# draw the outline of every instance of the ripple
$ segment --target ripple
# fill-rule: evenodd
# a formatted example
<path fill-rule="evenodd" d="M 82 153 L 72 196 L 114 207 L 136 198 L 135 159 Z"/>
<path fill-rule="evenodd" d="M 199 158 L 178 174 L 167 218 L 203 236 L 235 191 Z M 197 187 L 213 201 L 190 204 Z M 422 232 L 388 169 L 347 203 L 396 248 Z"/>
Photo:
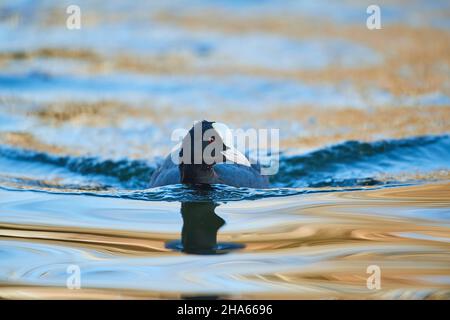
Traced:
<path fill-rule="evenodd" d="M 430 172 L 430 178 L 440 176 L 432 174 L 437 170 L 448 169 L 450 138 L 447 134 L 442 136 L 427 136 L 396 140 L 385 140 L 368 143 L 350 141 L 302 155 L 281 156 L 279 172 L 271 178 L 272 188 L 267 189 L 236 188 L 220 185 L 212 186 L 210 190 L 205 190 L 178 185 L 149 189 L 145 189 L 157 164 L 141 160 L 104 160 L 94 157 L 59 156 L 47 153 L 2 146 L 0 148 L 0 169 L 4 168 L 0 178 L 0 183 L 7 187 L 84 194 L 154 201 L 228 201 L 253 200 L 268 197 L 281 197 L 316 192 L 346 191 L 372 187 L 401 185 L 425 178 L 425 173 Z M 14 163 L 16 167 L 25 167 L 28 176 L 23 176 L 24 172 L 17 169 L 16 174 L 9 169 Z M 405 171 L 410 172 L 419 171 L 422 175 L 414 175 L 409 178 L 404 175 Z"/>

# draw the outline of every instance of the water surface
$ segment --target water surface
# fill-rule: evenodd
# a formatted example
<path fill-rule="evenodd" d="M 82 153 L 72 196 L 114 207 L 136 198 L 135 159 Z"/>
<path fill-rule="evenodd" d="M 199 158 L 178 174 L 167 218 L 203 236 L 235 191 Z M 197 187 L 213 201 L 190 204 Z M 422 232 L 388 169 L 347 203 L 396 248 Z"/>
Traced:
<path fill-rule="evenodd" d="M 66 1 L 24 1 L 3 1 L 0 5 L 0 297 L 17 299 L 42 298 L 186 298 L 191 297 L 321 299 L 450 299 L 450 177 L 450 26 L 448 1 L 382 1 L 383 30 L 369 31 L 365 25 L 367 1 L 289 1 L 152 1 L 145 4 L 119 1 L 77 1 L 82 11 L 82 30 L 66 29 Z M 223 121 L 231 128 L 280 128 L 280 153 L 270 153 L 280 158 L 280 171 L 271 178 L 271 188 L 262 190 L 216 185 L 206 189 L 179 185 L 148 189 L 150 175 L 175 143 L 170 138 L 173 129 L 189 128 L 196 119 Z M 368 266 L 381 267 L 381 290 L 369 290 L 366 285 Z M 81 270 L 81 289 L 67 289 L 68 269 L 76 265 Z"/>

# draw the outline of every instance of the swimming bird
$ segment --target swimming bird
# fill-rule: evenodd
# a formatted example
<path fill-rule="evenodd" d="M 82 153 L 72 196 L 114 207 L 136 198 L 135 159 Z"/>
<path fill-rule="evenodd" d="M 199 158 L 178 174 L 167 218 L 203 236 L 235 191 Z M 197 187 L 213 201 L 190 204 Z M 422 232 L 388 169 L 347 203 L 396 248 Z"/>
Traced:
<path fill-rule="evenodd" d="M 224 139 L 218 130 L 215 122 L 203 120 L 195 123 L 183 139 L 180 147 L 166 157 L 162 164 L 157 168 L 151 177 L 149 187 L 155 187 L 174 184 L 202 184 L 206 185 L 217 184 L 223 184 L 238 187 L 267 188 L 269 185 L 267 176 L 260 175 L 260 168 L 258 164 L 250 164 L 250 161 L 241 153 L 232 147 L 225 145 Z"/>

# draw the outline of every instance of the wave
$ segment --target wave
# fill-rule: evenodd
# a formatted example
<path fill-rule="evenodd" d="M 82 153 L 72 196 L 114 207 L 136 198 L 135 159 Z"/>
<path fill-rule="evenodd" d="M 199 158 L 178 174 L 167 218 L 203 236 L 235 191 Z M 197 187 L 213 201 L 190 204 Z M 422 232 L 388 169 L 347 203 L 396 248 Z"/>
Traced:
<path fill-rule="evenodd" d="M 143 188 L 147 187 L 149 179 L 156 167 L 145 160 L 133 160 L 125 159 L 117 160 L 101 159 L 97 157 L 85 157 L 63 156 L 54 155 L 43 152 L 2 146 L 0 149 L 0 157 L 6 158 L 18 161 L 32 162 L 38 164 L 48 164 L 57 167 L 67 169 L 68 171 L 82 175 L 95 175 L 115 178 L 122 188 Z"/>
<path fill-rule="evenodd" d="M 387 182 L 376 178 L 386 174 L 408 173 L 423 172 L 449 168 L 450 162 L 450 136 L 445 134 L 440 136 L 424 136 L 394 140 L 384 140 L 372 142 L 348 141 L 340 144 L 325 148 L 303 155 L 297 155 L 281 158 L 278 174 L 272 178 L 272 183 L 277 186 L 290 187 L 345 187 L 359 185 L 373 185 L 382 184 Z"/>
<path fill-rule="evenodd" d="M 405 139 L 370 142 L 350 141 L 317 150 L 306 154 L 289 156 L 281 155 L 279 172 L 271 178 L 272 189 L 261 189 L 237 188 L 226 186 L 213 186 L 207 189 L 198 189 L 180 185 L 168 186 L 160 188 L 147 189 L 150 177 L 157 165 L 157 161 L 133 160 L 128 159 L 114 160 L 106 160 L 95 157 L 58 156 L 42 152 L 3 146 L 0 147 L 0 186 L 56 192 L 71 192 L 104 196 L 109 196 L 158 201 L 201 201 L 206 199 L 216 201 L 251 200 L 266 197 L 284 196 L 312 192 L 351 190 L 372 187 L 403 184 L 405 182 L 394 179 L 396 174 L 423 172 L 450 168 L 450 135 L 440 136 L 424 136 Z M 26 172 L 29 176 L 23 177 L 3 174 L 13 165 L 21 166 L 23 163 L 32 164 L 32 168 L 39 168 L 41 175 Z M 57 170 L 58 179 L 49 179 L 48 175 Z M 391 179 L 382 178 L 387 174 Z M 66 177 L 61 182 L 60 176 Z M 41 168 L 47 164 L 46 170 Z M 10 160 L 5 162 L 1 158 Z"/>

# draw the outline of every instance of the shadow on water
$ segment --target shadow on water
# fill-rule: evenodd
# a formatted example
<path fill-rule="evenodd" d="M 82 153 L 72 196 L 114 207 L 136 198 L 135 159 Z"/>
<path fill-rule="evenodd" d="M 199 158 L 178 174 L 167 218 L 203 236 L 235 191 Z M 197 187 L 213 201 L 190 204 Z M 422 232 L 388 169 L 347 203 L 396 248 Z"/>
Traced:
<path fill-rule="evenodd" d="M 227 253 L 233 250 L 241 249 L 245 247 L 243 244 L 224 242 L 217 242 L 217 234 L 220 228 L 226 224 L 225 220 L 216 214 L 215 209 L 220 205 L 212 201 L 203 201 L 199 202 L 181 202 L 181 213 L 183 220 L 183 225 L 181 233 L 181 240 L 170 241 L 166 243 L 166 248 L 190 254 L 206 255 L 223 254 Z M 205 198 L 215 190 L 208 186 L 193 186 L 194 191 Z"/>
<path fill-rule="evenodd" d="M 181 202 L 181 207 L 180 212 L 183 219 L 183 224 L 181 234 L 181 240 L 170 241 L 165 244 L 166 248 L 188 254 L 201 255 L 219 255 L 228 253 L 234 250 L 242 249 L 246 245 L 235 243 L 217 241 L 217 234 L 220 228 L 226 224 L 226 221 L 215 213 L 215 209 L 220 205 L 212 200 L 215 190 L 212 186 L 195 185 L 190 189 L 201 198 L 211 199 L 211 201 Z M 181 298 L 187 300 L 216 300 L 225 297 L 221 295 L 194 295 L 189 294 L 185 295 L 181 295 Z"/>

